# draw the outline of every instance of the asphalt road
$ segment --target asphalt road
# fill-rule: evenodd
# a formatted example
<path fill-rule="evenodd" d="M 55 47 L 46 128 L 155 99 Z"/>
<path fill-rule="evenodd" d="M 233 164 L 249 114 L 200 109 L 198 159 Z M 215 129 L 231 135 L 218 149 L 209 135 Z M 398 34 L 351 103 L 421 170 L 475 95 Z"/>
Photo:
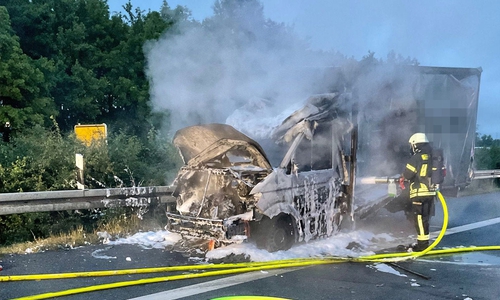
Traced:
<path fill-rule="evenodd" d="M 137 297 L 144 299 L 211 299 L 216 297 L 238 295 L 261 295 L 295 299 L 500 299 L 500 250 L 430 257 L 397 264 L 405 270 L 389 265 L 391 272 L 383 272 L 384 264 L 362 263 L 346 263 L 273 271 L 164 282 L 112 289 L 62 297 L 59 299 L 129 299 Z M 195 263 L 179 253 L 166 250 L 146 249 L 133 245 L 108 246 L 98 245 L 73 249 L 23 255 L 8 255 L 0 258 L 5 269 L 0 272 L 0 276 L 11 275 L 124 269 L 176 265 L 189 265 Z M 500 193 L 494 193 L 460 198 L 447 199 L 449 214 L 449 234 L 445 235 L 438 248 L 466 246 L 500 245 L 500 218 L 500 197 Z M 106 283 L 167 275 L 156 274 L 17 282 L 0 282 L 0 299 L 7 299 Z M 406 237 L 413 228 L 401 213 L 393 214 L 381 210 L 378 215 L 356 225 L 367 226 L 376 231 L 392 230 Z M 439 204 L 431 224 L 431 231 L 439 231 L 442 221 L 442 214 Z M 97 250 L 102 255 L 113 257 L 109 259 L 96 259 L 91 255 Z"/>

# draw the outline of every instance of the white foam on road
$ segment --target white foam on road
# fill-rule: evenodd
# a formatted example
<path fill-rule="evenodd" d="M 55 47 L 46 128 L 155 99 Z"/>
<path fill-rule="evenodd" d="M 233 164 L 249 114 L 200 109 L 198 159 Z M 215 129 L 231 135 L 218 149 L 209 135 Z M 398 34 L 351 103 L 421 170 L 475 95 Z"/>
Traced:
<path fill-rule="evenodd" d="M 373 252 L 365 249 L 373 249 L 379 242 L 389 243 L 395 239 L 387 233 L 377 234 L 364 230 L 357 230 L 347 233 L 339 233 L 329 238 L 316 240 L 296 245 L 286 251 L 280 251 L 269 253 L 267 250 L 259 249 L 252 243 L 246 243 L 232 244 L 225 247 L 217 248 L 206 253 L 206 259 L 220 259 L 232 254 L 246 256 L 252 261 L 268 261 L 297 258 L 333 256 L 348 257 L 354 257 L 373 254 Z M 109 241 L 107 245 L 132 244 L 136 244 L 142 247 L 157 248 L 165 248 L 166 246 L 174 244 L 181 239 L 180 235 L 167 231 L 145 232 L 137 233 L 129 237 Z"/>
<path fill-rule="evenodd" d="M 118 258 L 114 256 L 110 256 L 102 254 L 101 253 L 106 251 L 110 249 L 112 247 L 107 247 L 104 249 L 100 249 L 96 250 L 91 253 L 91 256 L 97 259 L 115 259 Z"/>
<path fill-rule="evenodd" d="M 167 231 L 160 230 L 155 232 L 151 231 L 147 232 L 140 232 L 128 237 L 124 238 L 120 238 L 116 240 L 111 240 L 106 243 L 110 245 L 131 244 L 136 244 L 140 245 L 145 248 L 164 249 L 166 246 L 173 245 L 178 242 L 182 237 L 178 234 Z"/>
<path fill-rule="evenodd" d="M 279 251 L 272 253 L 262 249 L 258 249 L 253 243 L 247 243 L 233 244 L 228 246 L 215 249 L 206 253 L 206 259 L 216 259 L 223 258 L 231 254 L 238 255 L 243 255 L 249 257 L 251 261 L 269 261 L 285 259 L 298 258 L 331 256 L 352 257 L 373 254 L 369 249 L 374 251 L 382 245 L 389 245 L 399 242 L 393 235 L 385 233 L 376 234 L 365 230 L 356 230 L 348 233 L 339 233 L 329 238 L 321 239 L 297 245 L 286 251 Z M 126 238 L 121 238 L 113 241 L 109 241 L 108 245 L 131 244 L 136 244 L 146 248 L 157 248 L 162 249 L 169 245 L 173 245 L 181 239 L 180 235 L 168 231 L 160 230 L 161 231 L 140 232 Z M 455 227 L 447 229 L 445 235 L 460 233 L 500 223 L 500 217 L 491 219 Z M 438 235 L 440 230 L 430 233 L 433 235 Z M 356 246 L 353 248 L 348 246 Z"/>
<path fill-rule="evenodd" d="M 391 274 L 403 277 L 407 277 L 407 275 L 401 273 L 390 266 L 384 263 L 376 263 L 372 265 L 367 265 L 368 268 L 376 269 L 377 271 Z"/>
<path fill-rule="evenodd" d="M 231 254 L 248 256 L 251 261 L 270 261 L 295 258 L 318 257 L 328 256 L 355 257 L 362 255 L 368 255 L 374 253 L 363 250 L 368 248 L 373 245 L 373 240 L 391 238 L 385 234 L 380 236 L 370 232 L 362 230 L 358 230 L 347 233 L 339 233 L 329 238 L 321 239 L 302 244 L 296 245 L 290 249 L 285 251 L 279 251 L 271 253 L 266 250 L 259 249 L 252 243 L 233 244 L 225 247 L 217 248 L 206 253 L 206 259 L 216 259 L 223 258 Z"/>

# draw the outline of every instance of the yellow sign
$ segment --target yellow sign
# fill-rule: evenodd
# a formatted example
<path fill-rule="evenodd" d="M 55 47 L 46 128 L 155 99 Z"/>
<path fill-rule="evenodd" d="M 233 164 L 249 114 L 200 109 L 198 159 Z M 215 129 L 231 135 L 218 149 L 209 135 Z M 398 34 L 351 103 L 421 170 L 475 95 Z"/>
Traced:
<path fill-rule="evenodd" d="M 107 138 L 107 126 L 103 122 L 103 124 L 75 125 L 74 129 L 77 139 L 81 141 L 87 145 L 90 145 L 93 141 L 104 140 Z"/>

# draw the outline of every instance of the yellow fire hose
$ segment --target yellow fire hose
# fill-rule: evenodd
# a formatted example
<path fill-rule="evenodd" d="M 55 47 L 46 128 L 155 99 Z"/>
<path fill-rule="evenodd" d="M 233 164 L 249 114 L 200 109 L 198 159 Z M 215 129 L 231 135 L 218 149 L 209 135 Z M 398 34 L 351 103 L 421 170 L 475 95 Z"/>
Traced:
<path fill-rule="evenodd" d="M 320 260 L 318 259 L 313 261 L 307 261 L 292 263 L 263 265 L 263 266 L 236 268 L 200 273 L 176 275 L 127 281 L 83 287 L 56 292 L 52 292 L 24 297 L 15 299 L 45 299 L 82 293 L 102 290 L 123 287 L 153 283 L 195 278 L 233 274 L 282 268 L 286 268 L 299 267 L 332 263 L 336 261 L 332 260 Z"/>
<path fill-rule="evenodd" d="M 0 282 L 13 281 L 42 280 L 75 278 L 82 277 L 90 277 L 113 276 L 121 275 L 142 274 L 165 272 L 188 271 L 219 269 L 224 269 L 254 267 L 273 265 L 281 265 L 289 263 L 296 263 L 304 261 L 310 261 L 313 259 L 307 258 L 303 259 L 294 259 L 278 260 L 267 262 L 253 262 L 241 263 L 219 264 L 193 265 L 161 267 L 149 268 L 129 269 L 115 270 L 95 271 L 81 272 L 65 273 L 43 274 L 21 275 L 14 275 L 0 276 Z"/>
<path fill-rule="evenodd" d="M 401 253 L 381 254 L 362 257 L 361 256 L 361 260 L 376 261 L 385 262 L 392 261 L 398 261 L 404 259 L 410 258 L 414 259 L 423 255 L 425 255 L 431 251 L 441 240 L 445 233 L 448 225 L 448 220 L 449 218 L 447 206 L 444 198 L 441 193 L 437 190 L 437 195 L 440 202 L 442 206 L 443 212 L 443 224 L 440 232 L 438 236 L 435 240 L 429 247 L 424 250 L 420 252 L 410 252 L 412 253 L 405 252 Z"/>
<path fill-rule="evenodd" d="M 106 276 L 150 273 L 159 272 L 188 271 L 201 270 L 220 269 L 219 270 L 200 273 L 194 273 L 168 276 L 104 284 L 72 289 L 57 292 L 53 292 L 18 298 L 16 299 L 44 299 L 102 290 L 122 287 L 177 280 L 234 274 L 264 270 L 283 268 L 301 267 L 315 265 L 345 262 L 391 262 L 412 259 L 425 255 L 437 255 L 466 252 L 481 251 L 500 250 L 500 246 L 489 246 L 467 247 L 456 248 L 437 250 L 432 250 L 441 240 L 446 231 L 448 223 L 448 212 L 445 200 L 441 193 L 438 190 L 437 195 L 443 208 L 443 226 L 437 238 L 428 248 L 421 252 L 403 253 L 394 253 L 380 254 L 358 257 L 335 257 L 291 259 L 266 262 L 257 262 L 225 264 L 195 265 L 121 270 L 50 274 L 0 276 L 0 281 L 38 280 L 101 276 Z"/>

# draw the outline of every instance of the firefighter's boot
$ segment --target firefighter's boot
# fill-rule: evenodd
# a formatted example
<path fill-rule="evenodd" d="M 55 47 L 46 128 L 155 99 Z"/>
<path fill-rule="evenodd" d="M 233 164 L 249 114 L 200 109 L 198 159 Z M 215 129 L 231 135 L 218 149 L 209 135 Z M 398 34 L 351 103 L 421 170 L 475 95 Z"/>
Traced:
<path fill-rule="evenodd" d="M 415 243 L 411 249 L 411 251 L 415 252 L 419 252 L 423 251 L 428 248 L 429 244 L 429 242 L 428 240 L 424 241 L 420 241 L 420 239 L 416 244 Z"/>

